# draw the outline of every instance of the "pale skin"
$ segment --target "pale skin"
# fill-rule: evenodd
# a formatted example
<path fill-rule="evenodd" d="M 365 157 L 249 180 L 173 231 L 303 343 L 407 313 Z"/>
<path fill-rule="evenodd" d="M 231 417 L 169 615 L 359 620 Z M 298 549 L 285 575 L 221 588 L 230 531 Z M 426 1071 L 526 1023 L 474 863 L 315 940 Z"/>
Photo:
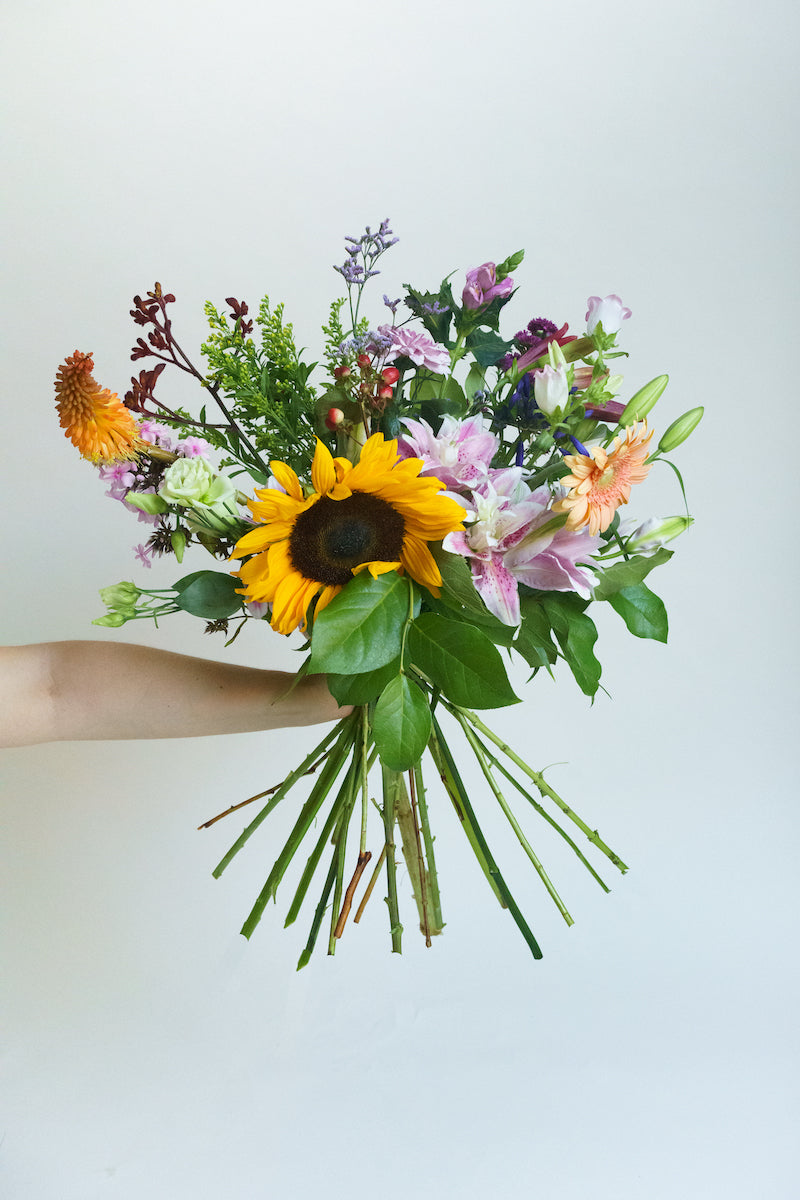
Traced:
<path fill-rule="evenodd" d="M 93 641 L 66 641 L 0 648 L 0 748 L 58 741 L 197 737 L 331 722 L 352 710 L 338 707 L 328 690 L 324 675 L 305 676 L 291 692 L 292 674 L 222 663 L 130 644 Z"/>

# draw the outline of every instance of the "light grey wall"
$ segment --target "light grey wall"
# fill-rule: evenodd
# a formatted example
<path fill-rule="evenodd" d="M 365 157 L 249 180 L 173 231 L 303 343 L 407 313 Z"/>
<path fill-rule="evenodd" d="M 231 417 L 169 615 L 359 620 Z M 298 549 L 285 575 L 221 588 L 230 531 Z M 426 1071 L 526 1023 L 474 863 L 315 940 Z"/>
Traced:
<path fill-rule="evenodd" d="M 98 378 L 123 392 L 130 378 L 130 297 L 158 280 L 175 293 L 183 342 L 198 345 L 204 300 L 278 298 L 315 355 L 344 236 L 389 215 L 399 237 L 373 298 L 527 248 L 514 318 L 551 314 L 580 327 L 587 294 L 617 291 L 635 312 L 625 331 L 629 391 L 663 370 L 672 375 L 656 423 L 702 402 L 707 418 L 679 456 L 697 524 L 655 583 L 672 616 L 669 647 L 633 641 L 610 614 L 600 625 L 606 695 L 591 708 L 567 676 L 535 681 L 523 706 L 496 715 L 496 724 L 539 765 L 557 763 L 551 778 L 633 865 L 608 898 L 532 824 L 531 829 L 578 922 L 568 931 L 498 824 L 498 849 L 546 952 L 536 965 L 486 887 L 441 796 L 434 810 L 447 931 L 429 952 L 415 936 L 405 880 L 406 951 L 392 957 L 381 897 L 331 958 L 294 973 L 307 919 L 283 932 L 284 898 L 248 945 L 236 934 L 291 814 L 281 812 L 220 883 L 209 872 L 241 825 L 195 833 L 200 820 L 277 779 L 308 743 L 305 732 L 160 743 L 69 744 L 10 751 L 3 756 L 4 1089 L 0 1162 L 12 1200 L 202 1200 L 206 1197 L 523 1197 L 639 1200 L 796 1195 L 791 1148 L 796 1116 L 796 684 L 796 151 L 796 7 L 787 3 L 626 2 L 406 4 L 116 3 L 32 1 L 5 22 L 7 248 L 3 327 L 3 633 L 9 642 L 120 635 L 92 628 L 99 586 L 137 576 L 129 551 L 138 531 L 63 439 L 51 409 L 54 369 L 75 348 L 94 351 Z M 226 653 L 187 618 L 154 629 L 128 625 L 124 638 L 207 656 Z M 234 660 L 289 665 L 293 653 L 265 628 L 233 647 Z M 680 512 L 678 488 L 665 468 L 639 490 L 637 514 Z"/>

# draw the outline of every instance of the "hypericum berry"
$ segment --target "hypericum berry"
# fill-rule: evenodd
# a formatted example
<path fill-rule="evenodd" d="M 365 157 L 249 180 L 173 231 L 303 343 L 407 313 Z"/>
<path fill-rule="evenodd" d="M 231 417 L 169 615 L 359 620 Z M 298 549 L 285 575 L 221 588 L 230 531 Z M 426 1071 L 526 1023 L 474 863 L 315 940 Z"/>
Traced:
<path fill-rule="evenodd" d="M 333 374 L 335 379 L 339 380 L 344 378 L 348 378 L 351 374 L 351 369 L 348 365 L 344 364 L 334 369 Z"/>
<path fill-rule="evenodd" d="M 393 390 L 391 386 L 387 384 L 378 387 L 377 394 L 378 398 L 384 400 L 391 399 L 393 394 Z"/>
<path fill-rule="evenodd" d="M 388 366 L 382 370 L 381 375 L 382 379 L 388 384 L 393 385 L 397 383 L 400 374 L 398 369 L 392 366 Z"/>
<path fill-rule="evenodd" d="M 336 407 L 331 407 L 324 420 L 325 425 L 329 430 L 334 431 L 342 424 L 345 418 L 342 410 Z"/>
<path fill-rule="evenodd" d="M 357 363 L 360 368 L 364 369 L 369 367 L 371 363 L 370 356 L 365 353 L 361 353 L 357 358 Z"/>

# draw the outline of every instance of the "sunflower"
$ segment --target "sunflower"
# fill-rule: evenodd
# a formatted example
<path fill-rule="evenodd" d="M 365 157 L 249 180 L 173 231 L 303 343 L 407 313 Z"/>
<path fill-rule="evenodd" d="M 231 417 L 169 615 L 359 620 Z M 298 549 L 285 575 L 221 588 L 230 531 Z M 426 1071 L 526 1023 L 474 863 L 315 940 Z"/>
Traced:
<path fill-rule="evenodd" d="M 94 366 L 92 355 L 76 352 L 58 368 L 55 386 L 60 423 L 68 437 L 84 457 L 95 463 L 105 463 L 134 458 L 141 444 L 136 420 L 117 395 L 100 387 L 91 374 Z"/>
<path fill-rule="evenodd" d="M 409 458 L 398 462 L 397 441 L 386 442 L 380 433 L 367 439 L 356 466 L 344 458 L 335 458 L 318 439 L 311 471 L 313 491 L 305 495 L 295 472 L 283 462 L 271 462 L 271 470 L 282 491 L 270 488 L 258 491 L 249 506 L 259 526 L 243 536 L 234 549 L 234 558 L 252 555 L 237 572 L 244 586 L 240 591 L 251 601 L 272 603 L 271 626 L 283 634 L 307 625 L 309 605 L 316 596 L 316 612 L 320 612 L 357 573 L 367 569 L 373 577 L 392 570 L 405 570 L 412 578 L 437 594 L 442 577 L 426 542 L 441 540 L 447 533 L 463 528 L 464 509 L 453 499 L 439 495 L 445 484 L 435 478 L 417 478 L 424 465 L 421 459 Z"/>
<path fill-rule="evenodd" d="M 566 528 L 574 532 L 588 524 L 589 535 L 594 536 L 608 528 L 618 507 L 628 501 L 632 484 L 644 481 L 651 467 L 646 461 L 652 430 L 648 430 L 646 420 L 627 427 L 624 437 L 616 436 L 608 452 L 599 446 L 592 447 L 588 455 L 580 454 L 565 456 L 565 462 L 572 472 L 560 480 L 560 484 L 569 489 L 568 494 L 553 505 L 553 512 L 568 512 Z"/>

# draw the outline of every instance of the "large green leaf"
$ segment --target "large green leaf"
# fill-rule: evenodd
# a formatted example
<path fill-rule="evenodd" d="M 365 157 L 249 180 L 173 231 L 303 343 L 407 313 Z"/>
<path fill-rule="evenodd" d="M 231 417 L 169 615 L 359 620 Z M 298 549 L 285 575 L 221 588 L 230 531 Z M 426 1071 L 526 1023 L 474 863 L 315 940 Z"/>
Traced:
<path fill-rule="evenodd" d="M 184 577 L 174 585 L 176 593 L 175 602 L 179 608 L 195 616 L 210 620 L 227 618 L 242 608 L 243 597 L 234 590 L 243 586 L 239 577 L 207 570 L 193 573 Z"/>
<path fill-rule="evenodd" d="M 507 342 L 489 330 L 480 329 L 468 335 L 465 343 L 467 348 L 477 363 L 484 368 L 494 365 L 514 346 L 514 342 Z"/>
<path fill-rule="evenodd" d="M 598 600 L 608 600 L 612 596 L 624 589 L 639 583 L 656 567 L 665 563 L 673 556 L 673 552 L 662 547 L 655 553 L 649 556 L 637 555 L 627 560 L 616 563 L 603 570 L 598 583 L 593 592 L 593 599 Z"/>
<path fill-rule="evenodd" d="M 402 631 L 409 609 L 409 581 L 392 570 L 373 579 L 366 571 L 355 577 L 314 620 L 312 638 L 310 671 L 314 673 L 359 674 L 382 667 L 400 655 Z"/>
<path fill-rule="evenodd" d="M 478 708 L 496 708 L 519 702 L 510 685 L 498 650 L 481 630 L 465 622 L 451 620 L 433 613 L 424 613 L 409 626 L 407 648 L 411 661 L 456 704 Z"/>
<path fill-rule="evenodd" d="M 580 688 L 586 695 L 595 696 L 601 675 L 601 664 L 594 655 L 593 648 L 598 636 L 594 623 L 585 613 L 586 601 L 572 593 L 547 593 L 541 601 L 565 658 Z"/>
<path fill-rule="evenodd" d="M 383 764 L 392 770 L 399 771 L 409 770 L 416 765 L 427 745 L 431 731 L 431 715 L 427 699 L 419 686 L 404 675 L 398 675 L 386 686 L 375 708 L 372 726 L 374 739 Z"/>
<path fill-rule="evenodd" d="M 440 544 L 430 547 L 439 568 L 442 579 L 441 592 L 441 601 L 464 619 L 480 626 L 496 644 L 511 645 L 516 629 L 502 622 L 488 610 L 474 585 L 471 572 L 466 560 L 463 556 L 445 551 Z"/>
<path fill-rule="evenodd" d="M 520 597 L 520 608 L 522 620 L 513 648 L 534 668 L 547 667 L 557 660 L 557 651 L 551 636 L 551 627 L 543 606 L 539 600 L 529 597 Z"/>
<path fill-rule="evenodd" d="M 363 705 L 377 699 L 387 685 L 400 671 L 400 657 L 375 670 L 357 674 L 328 674 L 327 681 L 330 692 L 341 706 L 350 705 Z"/>
<path fill-rule="evenodd" d="M 625 622 L 629 631 L 637 637 L 652 639 L 666 643 L 668 635 L 668 618 L 663 601 L 641 582 L 630 587 L 624 588 L 609 598 L 609 603 Z"/>

